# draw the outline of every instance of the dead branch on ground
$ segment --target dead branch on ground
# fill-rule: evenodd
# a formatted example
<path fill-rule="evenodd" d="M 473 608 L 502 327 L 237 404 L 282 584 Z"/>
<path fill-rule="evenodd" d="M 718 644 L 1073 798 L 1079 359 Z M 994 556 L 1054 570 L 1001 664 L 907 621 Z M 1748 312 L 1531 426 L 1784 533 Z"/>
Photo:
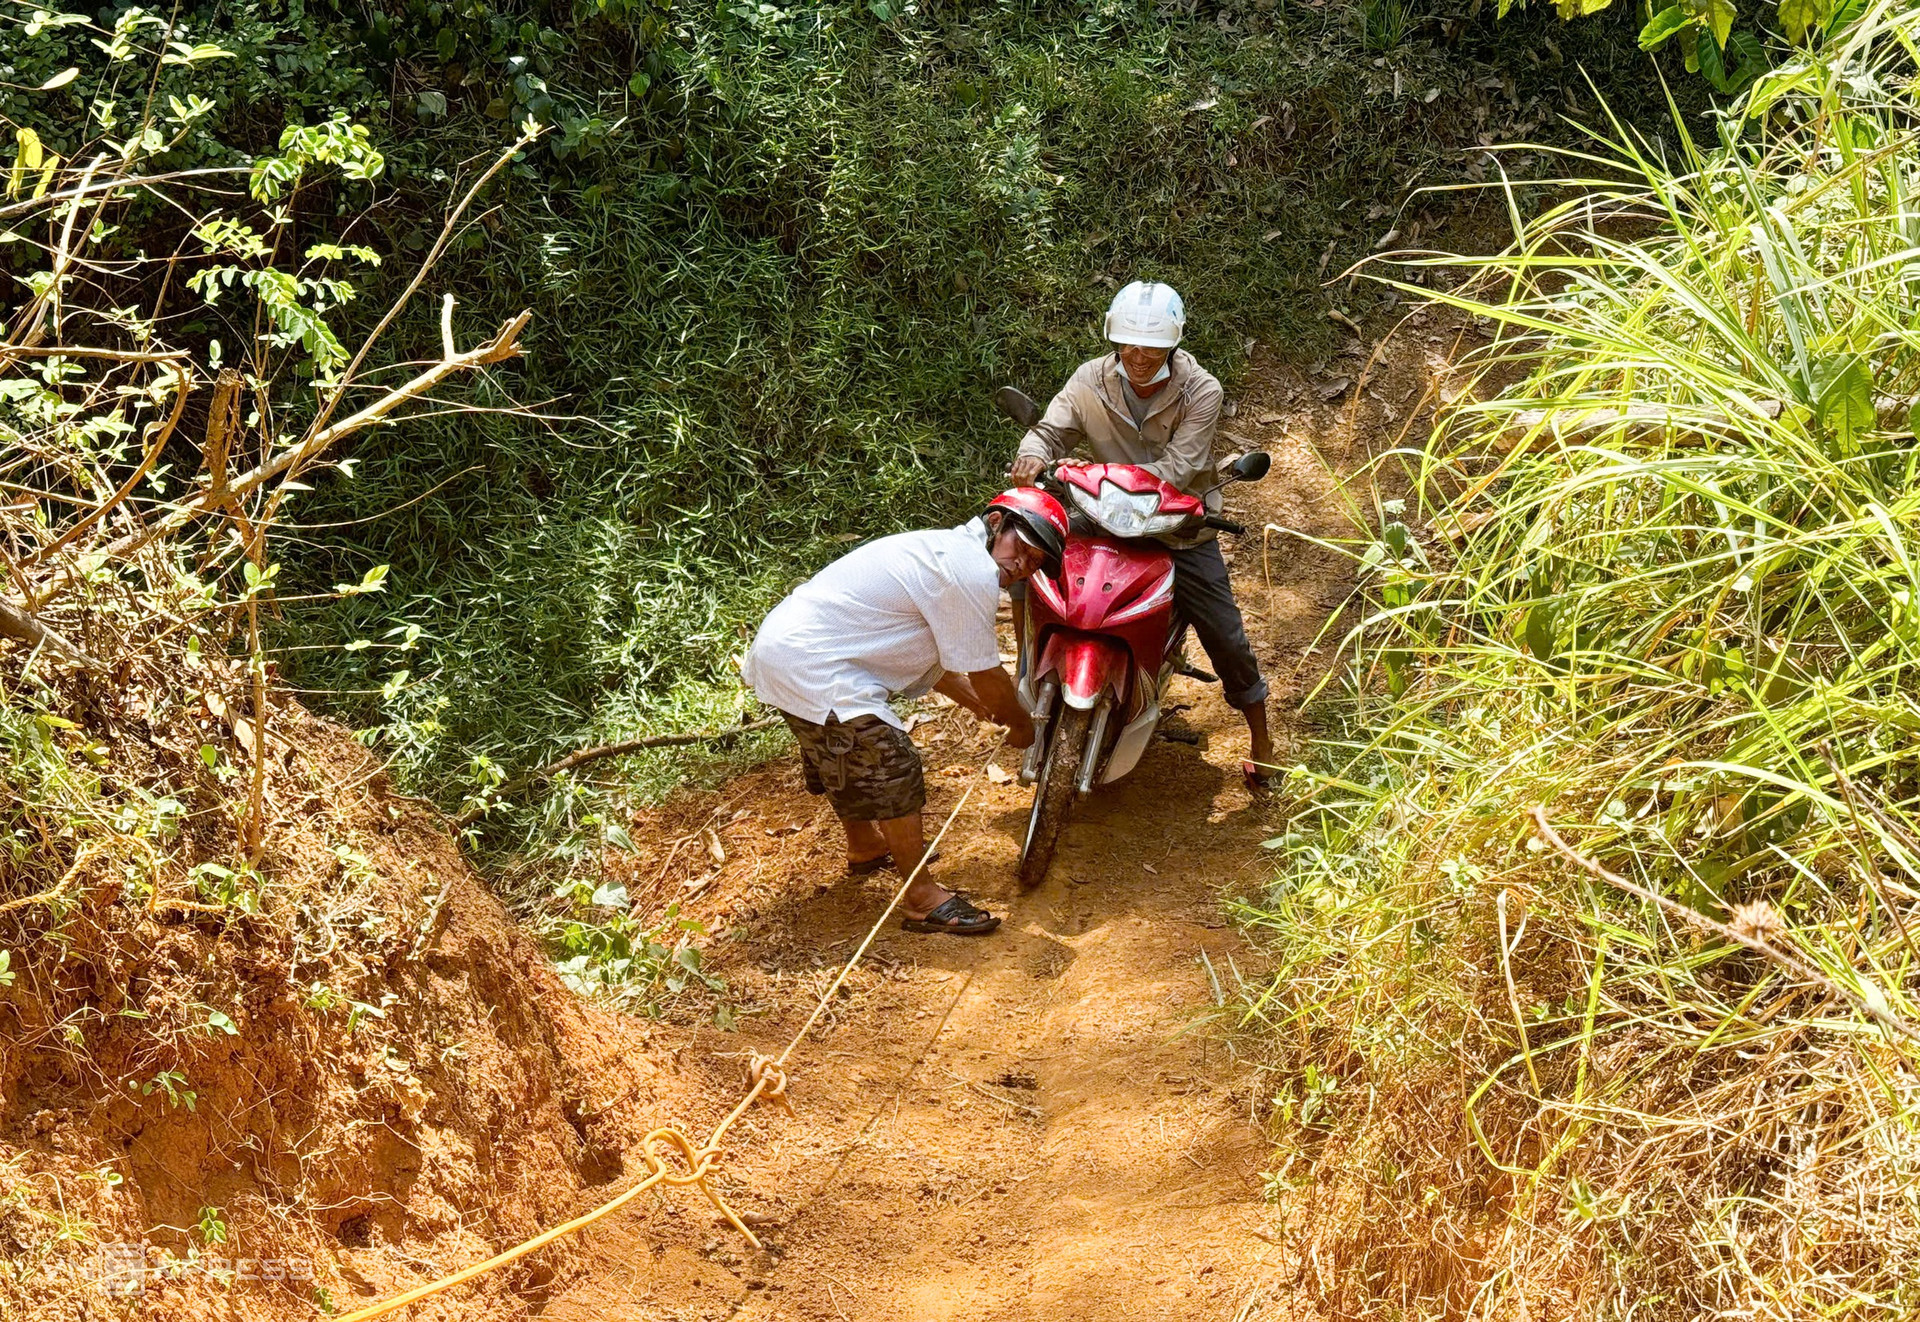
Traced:
<path fill-rule="evenodd" d="M 454 818 L 454 826 L 463 829 L 471 825 L 483 815 L 493 801 L 510 796 L 532 785 L 600 759 L 625 755 L 649 749 L 718 742 L 773 727 L 781 722 L 779 717 L 771 717 L 747 723 L 723 731 L 688 734 L 651 736 L 578 750 L 537 770 L 505 781 L 493 791 L 489 801 L 472 805 Z"/>

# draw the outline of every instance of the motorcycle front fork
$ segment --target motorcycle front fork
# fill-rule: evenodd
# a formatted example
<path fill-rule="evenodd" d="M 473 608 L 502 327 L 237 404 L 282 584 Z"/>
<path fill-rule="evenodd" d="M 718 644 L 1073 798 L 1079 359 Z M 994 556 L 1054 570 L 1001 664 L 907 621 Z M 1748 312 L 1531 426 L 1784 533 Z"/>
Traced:
<path fill-rule="evenodd" d="M 1018 779 L 1021 785 L 1031 785 L 1037 781 L 1046 754 L 1048 730 L 1059 694 L 1058 677 L 1049 675 L 1031 698 L 1030 713 L 1034 721 L 1035 738 L 1024 754 Z M 1101 759 L 1100 754 L 1113 708 L 1112 694 L 1102 696 L 1095 711 L 1083 765 L 1078 771 L 1077 792 L 1083 796 L 1090 793 Z M 1029 693 L 1028 684 L 1033 659 L 1028 654 L 1028 644 L 1033 634 L 1025 597 L 1020 606 L 1015 612 L 1016 650 L 1016 685 L 1024 700 Z M 1163 670 L 1158 688 L 1164 692 L 1167 675 Z"/>
<path fill-rule="evenodd" d="M 1019 775 L 1019 784 L 1029 785 L 1037 778 L 1046 740 L 1046 724 L 1058 686 L 1046 685 L 1042 694 L 1034 694 L 1029 686 L 1033 660 L 1029 655 L 1029 644 L 1032 632 L 1028 597 L 1024 594 L 1015 601 L 1013 616 L 1015 636 L 1016 690 L 1028 705 L 1029 714 L 1034 720 L 1035 738 L 1024 754 Z"/>
<path fill-rule="evenodd" d="M 1037 780 L 1046 750 L 1048 727 L 1058 695 L 1058 680 L 1050 675 L 1042 684 L 1033 706 L 1034 740 L 1025 751 L 1019 775 L 1021 785 L 1031 785 Z"/>
<path fill-rule="evenodd" d="M 1082 764 L 1078 771 L 1077 791 L 1082 797 L 1090 793 L 1102 763 L 1107 728 L 1113 712 L 1113 695 L 1109 692 L 1101 695 L 1095 708 L 1082 757 Z"/>

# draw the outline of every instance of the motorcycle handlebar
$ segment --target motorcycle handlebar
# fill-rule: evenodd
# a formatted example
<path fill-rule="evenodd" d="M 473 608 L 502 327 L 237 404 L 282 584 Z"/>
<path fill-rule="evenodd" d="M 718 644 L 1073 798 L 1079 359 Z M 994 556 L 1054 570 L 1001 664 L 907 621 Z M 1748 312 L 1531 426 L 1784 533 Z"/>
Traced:
<path fill-rule="evenodd" d="M 1057 469 L 1064 464 L 1075 462 L 1071 459 L 1061 459 L 1047 462 L 1033 480 L 1034 484 L 1064 499 L 1066 494 L 1064 486 L 1057 475 Z M 1202 521 L 1205 527 L 1239 536 L 1248 533 L 1247 525 L 1216 515 L 1206 515 Z"/>

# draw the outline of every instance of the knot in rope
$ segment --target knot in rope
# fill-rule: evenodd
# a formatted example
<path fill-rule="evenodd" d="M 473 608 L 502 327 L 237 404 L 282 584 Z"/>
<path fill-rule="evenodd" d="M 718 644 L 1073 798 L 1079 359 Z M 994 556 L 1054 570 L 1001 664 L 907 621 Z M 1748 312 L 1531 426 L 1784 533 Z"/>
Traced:
<path fill-rule="evenodd" d="M 725 1131 L 743 1107 L 738 1109 L 724 1121 L 704 1147 L 696 1148 L 688 1137 L 676 1127 L 664 1126 L 650 1131 L 641 1142 L 641 1155 L 650 1172 L 643 1185 L 664 1184 L 679 1186 L 697 1186 L 724 1218 L 756 1249 L 761 1247 L 761 1242 L 707 1180 L 719 1151 Z M 686 1173 L 675 1173 L 669 1162 L 669 1154 L 662 1154 L 662 1145 L 686 1161 Z"/>
<path fill-rule="evenodd" d="M 689 1138 L 676 1127 L 665 1126 L 650 1131 L 641 1142 L 641 1155 L 650 1173 L 658 1182 L 676 1186 L 698 1184 L 704 1182 L 718 1149 L 716 1145 L 697 1150 Z M 658 1145 L 664 1145 L 684 1159 L 688 1168 L 685 1174 L 676 1173 L 669 1164 L 668 1156 L 662 1154 Z"/>
<path fill-rule="evenodd" d="M 747 1072 L 747 1080 L 750 1092 L 760 1100 L 776 1106 L 790 1117 L 795 1113 L 787 1094 L 788 1078 L 775 1058 L 752 1052 Z"/>

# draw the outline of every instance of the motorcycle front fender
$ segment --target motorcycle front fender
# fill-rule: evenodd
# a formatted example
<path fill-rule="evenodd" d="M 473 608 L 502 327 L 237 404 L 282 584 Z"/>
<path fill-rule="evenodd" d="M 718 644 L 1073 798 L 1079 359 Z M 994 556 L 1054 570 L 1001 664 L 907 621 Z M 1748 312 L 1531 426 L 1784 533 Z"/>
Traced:
<path fill-rule="evenodd" d="M 1126 679 L 1130 663 L 1128 650 L 1121 641 L 1109 637 L 1061 630 L 1050 634 L 1035 672 L 1040 676 L 1058 674 L 1061 696 L 1067 705 L 1080 709 L 1091 709 L 1104 691 L 1111 691 L 1117 703 L 1126 696 Z"/>

